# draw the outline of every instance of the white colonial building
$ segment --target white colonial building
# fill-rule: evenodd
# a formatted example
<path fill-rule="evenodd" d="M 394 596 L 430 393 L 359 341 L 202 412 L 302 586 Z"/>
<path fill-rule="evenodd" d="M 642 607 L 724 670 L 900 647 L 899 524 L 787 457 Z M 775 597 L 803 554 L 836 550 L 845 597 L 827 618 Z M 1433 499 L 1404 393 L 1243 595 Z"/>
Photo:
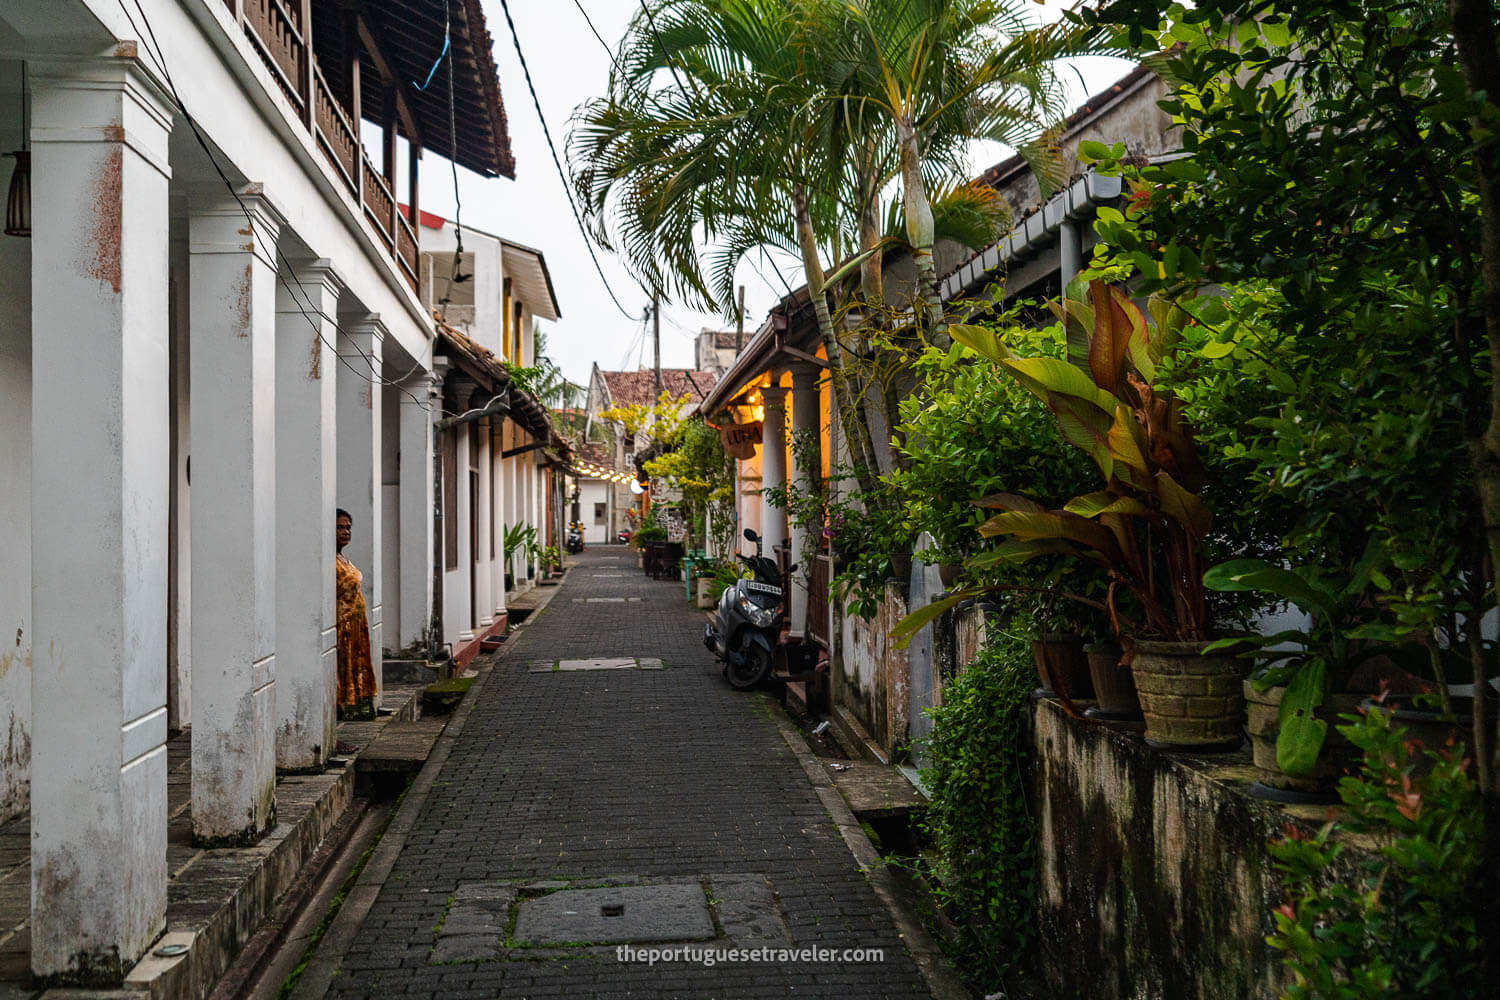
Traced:
<path fill-rule="evenodd" d="M 31 810 L 31 966 L 43 981 L 117 982 L 162 931 L 167 897 L 167 731 L 191 727 L 193 836 L 199 844 L 249 844 L 273 824 L 276 769 L 319 769 L 333 743 L 334 509 L 351 511 L 355 537 L 347 553 L 363 572 L 374 650 L 420 641 L 433 622 L 434 430 L 445 388 L 434 376 L 435 323 L 419 286 L 423 232 L 402 209 L 419 201 L 417 166 L 426 148 L 485 176 L 514 176 L 504 116 L 479 0 L 88 0 L 0 0 L 0 146 L 19 155 L 0 252 L 0 580 L 0 818 Z M 445 51 L 433 87 L 419 88 Z"/>

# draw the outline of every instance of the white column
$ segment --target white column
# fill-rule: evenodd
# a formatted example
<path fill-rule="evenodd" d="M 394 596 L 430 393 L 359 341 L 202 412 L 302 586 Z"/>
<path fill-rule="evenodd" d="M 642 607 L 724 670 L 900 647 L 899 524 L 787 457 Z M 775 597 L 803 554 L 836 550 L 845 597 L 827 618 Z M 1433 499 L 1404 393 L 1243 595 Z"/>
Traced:
<path fill-rule="evenodd" d="M 32 96 L 32 561 L 31 968 L 44 981 L 118 982 L 163 928 L 166 903 L 166 691 L 169 468 L 168 143 L 171 115 L 166 99 L 133 59 L 30 65 Z"/>
<path fill-rule="evenodd" d="M 491 495 L 492 473 L 492 437 L 489 418 L 478 420 L 478 466 L 477 523 L 478 537 L 475 543 L 475 599 L 478 631 L 487 630 L 493 623 L 491 538 L 493 510 Z"/>
<path fill-rule="evenodd" d="M 496 553 L 491 565 L 491 590 L 494 607 L 494 619 L 499 620 L 508 613 L 504 580 L 506 569 L 503 554 L 503 538 L 507 517 L 506 463 L 503 457 L 505 442 L 504 426 L 506 422 L 504 418 L 497 418 L 492 424 L 491 432 L 492 486 L 492 506 L 496 535 Z"/>
<path fill-rule="evenodd" d="M 208 845 L 246 844 L 257 840 L 274 822 L 275 745 L 276 539 L 275 409 L 276 241 L 282 219 L 253 189 L 236 200 L 227 195 L 191 207 L 189 224 L 190 336 L 190 393 L 192 401 L 192 700 L 192 815 L 195 840 Z"/>
<path fill-rule="evenodd" d="M 377 315 L 340 318 L 341 331 L 337 344 L 340 370 L 336 395 L 337 506 L 350 512 L 354 533 L 344 553 L 362 574 L 378 708 L 383 688 L 382 654 L 383 640 L 381 595 L 383 562 L 380 490 L 382 481 L 382 410 L 379 404 L 383 371 L 382 356 L 385 328 Z"/>
<path fill-rule="evenodd" d="M 521 520 L 529 526 L 536 527 L 535 506 L 534 452 L 527 452 L 520 456 L 520 466 L 522 481 L 522 505 Z M 531 561 L 524 549 L 518 554 L 521 565 L 520 578 L 529 583 L 531 579 Z"/>
<path fill-rule="evenodd" d="M 821 445 L 820 434 L 821 412 L 818 382 L 821 370 L 815 365 L 803 363 L 792 366 L 791 419 L 794 444 L 792 482 L 798 493 L 809 494 L 819 488 L 821 475 Z M 819 526 L 791 526 L 791 562 L 800 566 L 792 581 L 785 582 L 790 588 L 790 631 L 795 635 L 803 635 L 809 597 L 806 584 L 811 578 L 811 561 L 816 554 L 821 535 Z"/>
<path fill-rule="evenodd" d="M 762 448 L 762 491 L 785 484 L 787 463 L 785 398 L 788 390 L 774 384 L 762 390 L 764 405 Z M 772 557 L 772 549 L 786 540 L 786 512 L 769 504 L 763 493 L 761 503 L 761 531 L 764 553 L 768 557 Z"/>
<path fill-rule="evenodd" d="M 473 515 L 470 488 L 470 471 L 472 432 L 470 424 L 459 424 L 453 429 L 456 436 L 456 475 L 451 487 L 456 492 L 457 546 L 457 577 L 454 583 L 456 592 L 448 606 L 460 608 L 456 623 L 460 643 L 474 640 L 474 617 L 470 597 L 474 568 L 471 558 L 471 524 Z M 464 412 L 472 406 L 473 393 L 477 387 L 473 380 L 461 375 L 449 377 L 455 388 L 458 412 Z"/>
<path fill-rule="evenodd" d="M 400 403 L 400 487 L 400 620 L 398 644 L 404 647 L 424 640 L 431 623 L 433 590 L 434 528 L 434 420 L 441 417 L 441 379 L 431 373 L 422 372 L 408 379 Z"/>
<path fill-rule="evenodd" d="M 333 321 L 342 284 L 327 260 L 298 264 L 277 291 L 276 345 L 276 668 L 276 763 L 284 770 L 314 770 L 322 768 L 333 747 L 337 695 L 334 514 L 336 505 L 336 384 L 341 372 L 335 353 L 338 331 Z"/>

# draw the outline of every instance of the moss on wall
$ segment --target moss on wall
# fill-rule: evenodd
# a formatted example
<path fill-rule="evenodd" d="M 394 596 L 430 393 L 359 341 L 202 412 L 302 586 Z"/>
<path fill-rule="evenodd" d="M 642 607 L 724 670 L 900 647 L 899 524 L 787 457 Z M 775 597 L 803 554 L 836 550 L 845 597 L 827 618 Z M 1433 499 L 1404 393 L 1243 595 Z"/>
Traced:
<path fill-rule="evenodd" d="M 1291 821 L 1313 828 L 1327 807 L 1301 807 L 1292 811 L 1252 798 L 1245 792 L 1254 777 L 1247 753 L 1192 756 L 1151 750 L 1139 736 L 1068 718 L 1054 702 L 1042 701 L 1033 707 L 1037 747 L 1032 778 L 1039 832 L 1039 915 L 1045 974 L 1056 995 L 1096 998 L 1183 998 L 1276 996 L 1283 979 L 1279 956 L 1264 941 L 1274 927 L 1270 912 L 1282 902 L 1282 891 L 1265 845 Z"/>

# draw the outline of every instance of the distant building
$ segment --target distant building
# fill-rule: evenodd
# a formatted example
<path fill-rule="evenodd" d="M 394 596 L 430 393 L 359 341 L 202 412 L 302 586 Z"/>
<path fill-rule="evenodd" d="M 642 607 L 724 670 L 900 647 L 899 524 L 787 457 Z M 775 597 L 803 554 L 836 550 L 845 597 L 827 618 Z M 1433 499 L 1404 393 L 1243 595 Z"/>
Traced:
<path fill-rule="evenodd" d="M 721 374 L 732 365 L 737 355 L 752 334 L 748 333 L 741 334 L 731 331 L 716 331 L 705 329 L 698 334 L 695 343 L 695 363 L 698 370 Z"/>
<path fill-rule="evenodd" d="M 637 445 L 645 442 L 645 434 L 628 435 L 622 422 L 604 419 L 602 414 L 612 408 L 653 405 L 657 399 L 654 368 L 634 371 L 603 371 L 595 364 L 592 369 L 586 405 L 588 415 L 587 432 L 591 439 L 606 439 L 605 452 L 608 459 L 607 470 L 628 473 L 630 479 L 635 478 Z M 694 409 L 711 392 L 718 376 L 711 370 L 661 369 L 662 391 L 674 399 L 684 399 L 683 409 Z M 612 484 L 608 506 L 611 518 L 608 535 L 612 537 L 623 528 L 635 529 L 636 525 L 631 512 L 640 509 L 628 480 Z"/>

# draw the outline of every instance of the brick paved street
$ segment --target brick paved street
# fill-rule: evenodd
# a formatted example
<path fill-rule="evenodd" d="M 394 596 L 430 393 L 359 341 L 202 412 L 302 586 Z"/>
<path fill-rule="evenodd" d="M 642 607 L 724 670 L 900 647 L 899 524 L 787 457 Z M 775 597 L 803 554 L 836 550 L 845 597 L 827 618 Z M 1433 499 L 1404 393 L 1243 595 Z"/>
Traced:
<path fill-rule="evenodd" d="M 762 695 L 732 692 L 701 642 L 703 614 L 685 603 L 682 582 L 651 582 L 637 570 L 633 550 L 601 546 L 575 558 L 568 579 L 537 618 L 525 626 L 497 659 L 394 867 L 332 986 L 338 997 L 630 997 L 755 998 L 775 996 L 872 998 L 928 996 L 892 924 L 773 722 Z M 747 939 L 731 927 L 735 885 L 770 883 L 762 930 L 796 948 L 884 948 L 884 961 L 859 963 L 657 964 L 619 962 L 613 946 L 589 948 L 583 939 L 553 948 L 516 947 L 513 915 L 496 916 L 490 938 L 454 936 L 477 926 L 461 901 L 498 892 L 511 897 L 618 883 L 703 885 L 718 919 L 718 938 L 693 944 L 726 947 Z M 666 669 L 531 673 L 539 661 L 608 657 L 661 658 Z"/>

